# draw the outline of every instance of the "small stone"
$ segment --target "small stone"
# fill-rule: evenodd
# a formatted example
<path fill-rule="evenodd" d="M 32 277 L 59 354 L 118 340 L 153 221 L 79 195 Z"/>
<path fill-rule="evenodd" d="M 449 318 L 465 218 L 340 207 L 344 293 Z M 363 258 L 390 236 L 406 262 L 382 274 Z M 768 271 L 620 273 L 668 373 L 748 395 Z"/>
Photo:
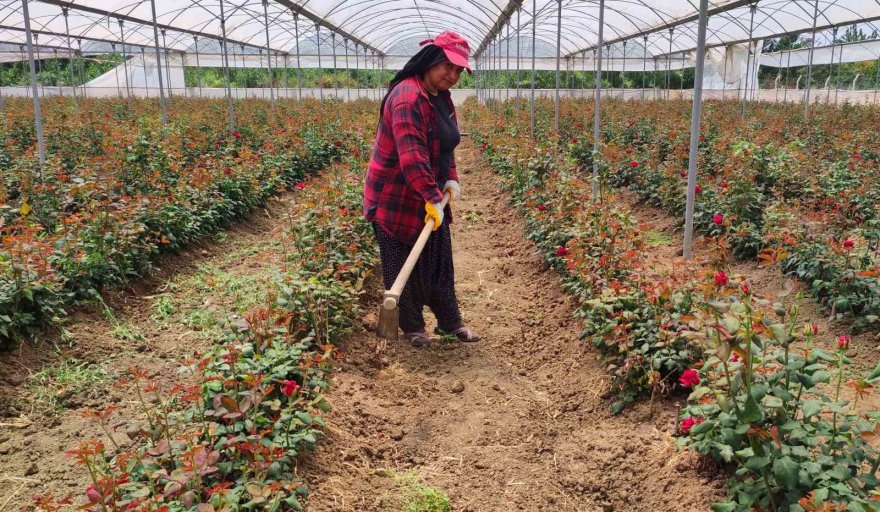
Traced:
<path fill-rule="evenodd" d="M 0 455 L 7 455 L 11 450 L 11 446 L 9 445 L 3 445 L 5 446 L 0 446 Z"/>
<path fill-rule="evenodd" d="M 31 463 L 33 464 L 29 465 L 25 472 L 24 476 L 31 476 L 36 474 L 40 471 L 36 463 Z"/>
<path fill-rule="evenodd" d="M 496 383 L 492 385 L 492 389 L 495 391 L 500 392 L 501 390 L 501 388 L 499 384 Z"/>
<path fill-rule="evenodd" d="M 461 393 L 464 391 L 465 387 L 464 383 L 461 381 L 456 381 L 453 385 L 451 389 L 452 393 Z"/>
<path fill-rule="evenodd" d="M 391 439 L 395 441 L 399 441 L 402 440 L 406 433 L 402 430 L 397 430 L 390 435 Z"/>

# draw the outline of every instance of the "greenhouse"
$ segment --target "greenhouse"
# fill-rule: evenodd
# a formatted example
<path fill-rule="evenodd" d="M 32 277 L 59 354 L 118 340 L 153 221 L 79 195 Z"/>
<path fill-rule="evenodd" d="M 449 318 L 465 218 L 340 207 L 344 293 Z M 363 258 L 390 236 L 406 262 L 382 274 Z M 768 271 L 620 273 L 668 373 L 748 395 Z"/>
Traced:
<path fill-rule="evenodd" d="M 880 0 L 135 0 L 0 0 L 0 510 L 53 511 L 603 511 L 880 512 Z"/>

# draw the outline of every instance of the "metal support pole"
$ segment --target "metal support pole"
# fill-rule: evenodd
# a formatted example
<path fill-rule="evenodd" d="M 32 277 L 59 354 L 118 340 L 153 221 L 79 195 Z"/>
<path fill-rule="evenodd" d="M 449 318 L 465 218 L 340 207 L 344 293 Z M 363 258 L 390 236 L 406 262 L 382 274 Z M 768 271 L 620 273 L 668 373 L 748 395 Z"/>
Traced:
<path fill-rule="evenodd" d="M 297 79 L 298 99 L 301 100 L 302 98 L 301 67 L 300 58 L 300 47 L 298 25 L 298 14 L 294 11 L 295 39 L 295 46 L 296 58 L 297 74 L 296 72 Z"/>
<path fill-rule="evenodd" d="M 129 78 L 127 56 L 127 52 L 125 46 L 124 23 L 122 19 L 119 19 L 118 22 L 120 29 L 121 40 L 122 46 L 123 64 L 125 76 L 125 82 L 127 94 L 128 99 L 131 100 L 131 90 Z M 129 102 L 129 109 L 130 107 L 130 100 Z"/>
<path fill-rule="evenodd" d="M 842 59 L 843 49 L 842 46 L 838 57 L 837 74 L 837 78 L 835 81 L 835 106 L 838 102 L 838 95 L 840 87 L 841 70 L 842 66 Z M 833 62 L 833 56 L 832 59 Z"/>
<path fill-rule="evenodd" d="M 355 81 L 356 99 L 360 99 L 360 92 L 359 69 L 359 43 L 355 42 L 355 65 L 356 63 L 354 78 Z"/>
<path fill-rule="evenodd" d="M 145 51 L 144 47 L 140 47 L 142 62 L 142 66 L 144 78 L 145 92 L 146 97 L 149 98 L 149 82 L 146 68 L 145 55 Z"/>
<path fill-rule="evenodd" d="M 531 137 L 534 137 L 535 129 L 535 88 L 536 72 L 535 68 L 536 60 L 536 16 L 537 12 L 536 7 L 536 0 L 533 0 L 532 20 L 531 55 L 531 87 L 530 110 L 530 131 Z"/>
<path fill-rule="evenodd" d="M 344 68 L 345 70 L 346 82 L 347 100 L 351 102 L 351 88 L 348 80 L 349 76 L 349 63 L 348 42 L 347 38 L 344 38 L 345 60 L 345 64 Z"/>
<path fill-rule="evenodd" d="M 219 0 L 220 10 L 220 22 L 222 38 L 221 45 L 224 73 L 229 120 L 230 132 L 235 131 L 235 114 L 232 96 L 230 75 L 228 53 L 228 41 L 226 33 L 225 20 L 224 0 Z"/>
<path fill-rule="evenodd" d="M 118 66 L 113 68 L 116 85 L 117 91 L 117 95 L 120 99 L 122 97 L 121 92 L 121 87 L 119 82 L 118 71 Z M 116 48 L 115 43 L 111 43 L 111 49 L 113 54 L 115 58 L 116 52 Z"/>
<path fill-rule="evenodd" d="M 331 42 L 333 62 L 334 91 L 334 97 L 338 99 L 339 95 L 338 91 L 339 87 L 338 76 L 337 57 L 336 52 L 336 45 L 335 41 L 336 33 L 331 31 Z"/>
<path fill-rule="evenodd" d="M 263 0 L 264 16 L 264 26 L 266 38 L 267 66 L 268 79 L 269 83 L 271 108 L 274 112 L 275 109 L 275 99 L 273 74 L 271 64 L 271 59 L 270 38 L 268 28 L 268 11 L 267 13 L 268 0 Z"/>
<path fill-rule="evenodd" d="M 602 73 L 602 45 L 604 41 L 604 10 L 605 4 L 604 0 L 599 0 L 598 39 L 596 47 L 598 51 L 596 67 L 596 83 L 594 113 L 593 137 L 592 180 L 592 200 L 596 202 L 599 198 L 599 169 L 600 135 L 601 101 Z"/>
<path fill-rule="evenodd" d="M 82 58 L 83 55 L 82 50 L 81 39 L 77 38 L 78 53 L 80 57 L 79 65 L 77 66 L 79 73 L 79 83 L 84 85 L 86 83 L 84 73 Z M 84 88 L 81 92 L 85 99 L 85 91 Z"/>
<path fill-rule="evenodd" d="M 506 40 L 506 62 L 504 75 L 505 93 L 505 99 L 509 99 L 509 94 L 510 86 L 509 82 L 510 72 L 510 25 L 509 20 L 506 24 L 507 35 Z"/>
<path fill-rule="evenodd" d="M 40 98 L 37 83 L 36 68 L 34 56 L 31 27 L 28 6 L 28 0 L 22 0 L 22 10 L 24 19 L 30 72 L 30 79 L 33 98 L 33 104 L 35 128 L 37 139 L 37 150 L 40 167 L 39 171 L 40 175 L 40 180 L 44 182 L 44 175 L 43 168 L 46 159 L 41 110 Z"/>
<path fill-rule="evenodd" d="M 791 66 L 791 50 L 789 49 L 787 57 L 787 62 L 785 78 L 785 85 L 783 97 L 783 101 L 787 103 L 787 95 L 789 79 L 789 75 Z"/>
<path fill-rule="evenodd" d="M 320 24 L 315 24 L 316 32 L 317 55 L 318 59 L 318 70 L 317 74 L 318 78 L 322 78 L 320 76 L 322 72 L 321 56 L 320 31 Z M 319 89 L 320 97 L 320 102 L 323 104 L 324 97 L 323 92 L 323 81 L 320 83 L 316 83 Z"/>
<path fill-rule="evenodd" d="M 744 117 L 746 113 L 746 107 L 747 97 L 749 93 L 749 80 L 751 73 L 751 61 L 753 53 L 753 39 L 754 18 L 757 7 L 757 4 L 750 4 L 750 17 L 749 36 L 747 57 L 746 70 L 741 109 L 741 116 Z"/>
<path fill-rule="evenodd" d="M 683 256 L 689 260 L 692 256 L 693 224 L 697 170 L 698 149 L 700 130 L 702 101 L 703 78 L 705 55 L 705 46 L 708 4 L 708 0 L 700 0 L 700 5 L 698 23 L 694 86 L 692 110 L 688 171 L 687 196 Z"/>
<path fill-rule="evenodd" d="M 669 99 L 669 95 L 671 87 L 670 77 L 671 69 L 671 58 L 673 42 L 672 40 L 674 31 L 674 27 L 669 27 L 669 51 L 666 56 L 666 62 L 667 66 L 666 73 L 666 95 L 665 99 L 668 104 Z"/>
<path fill-rule="evenodd" d="M 873 96 L 873 102 L 875 105 L 877 104 L 878 90 L 880 90 L 880 58 L 879 56 L 875 64 L 875 68 L 874 87 L 875 91 Z"/>
<path fill-rule="evenodd" d="M 819 0 L 815 0 L 814 5 L 814 11 L 812 29 L 812 39 L 808 56 L 808 63 L 807 78 L 805 96 L 805 103 L 804 107 L 805 119 L 809 115 L 811 80 L 812 68 L 814 51 L 816 34 L 816 27 L 818 15 L 818 8 Z"/>
<path fill-rule="evenodd" d="M 559 104 L 560 74 L 561 37 L 562 9 L 562 0 L 557 0 L 558 7 L 557 14 L 557 30 L 556 53 L 556 80 L 555 84 L 556 88 L 555 92 L 554 111 L 554 130 L 558 136 L 559 124 Z M 604 0 L 600 0 L 602 3 Z"/>
<path fill-rule="evenodd" d="M 779 103 L 778 102 L 778 85 L 780 78 L 781 80 L 782 64 L 782 54 L 780 51 L 779 58 L 779 63 L 777 77 L 775 81 L 774 87 L 775 91 L 775 102 Z"/>
<path fill-rule="evenodd" d="M 173 97 L 173 88 L 171 83 L 170 70 L 170 59 L 169 52 L 166 41 L 166 30 L 161 28 L 160 32 L 162 36 L 163 45 L 165 56 L 165 70 L 167 79 L 169 100 Z M 161 74 L 161 67 L 159 71 Z"/>
<path fill-rule="evenodd" d="M 203 97 L 202 82 L 202 69 L 200 65 L 200 61 L 198 45 L 198 36 L 193 35 L 194 42 L 194 46 L 196 59 L 197 79 L 197 83 L 199 90 L 199 98 Z"/>
<path fill-rule="evenodd" d="M 623 60 L 621 78 L 621 89 L 622 87 L 621 95 L 621 99 L 625 100 L 625 96 L 626 84 L 625 80 L 626 66 L 626 59 L 627 55 L 626 54 L 627 40 L 624 40 L 622 44 L 623 46 Z"/>
<path fill-rule="evenodd" d="M 78 110 L 77 95 L 77 85 L 74 72 L 75 60 L 75 54 L 72 49 L 70 37 L 68 15 L 68 7 L 62 7 L 62 13 L 64 18 L 66 39 L 70 59 L 69 64 L 70 77 L 72 89 L 74 110 Z"/>
<path fill-rule="evenodd" d="M 521 61 L 520 41 L 521 33 L 520 35 L 521 27 L 520 18 L 521 6 L 517 8 L 517 18 L 516 41 L 516 52 L 517 50 L 516 59 L 516 95 L 518 100 L 520 97 L 520 59 Z"/>
<path fill-rule="evenodd" d="M 642 86 L 641 99 L 645 102 L 646 77 L 647 63 L 648 52 L 647 54 L 647 47 L 648 35 L 643 35 L 643 63 Z"/>

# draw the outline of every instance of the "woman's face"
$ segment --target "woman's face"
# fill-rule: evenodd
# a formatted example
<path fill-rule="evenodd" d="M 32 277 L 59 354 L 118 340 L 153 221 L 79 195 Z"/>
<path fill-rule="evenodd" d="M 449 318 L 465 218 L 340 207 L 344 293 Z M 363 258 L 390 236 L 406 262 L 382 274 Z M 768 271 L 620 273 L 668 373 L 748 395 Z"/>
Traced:
<path fill-rule="evenodd" d="M 429 88 L 437 91 L 450 89 L 459 81 L 463 68 L 448 61 L 446 61 L 433 66 L 426 71 L 424 79 Z"/>

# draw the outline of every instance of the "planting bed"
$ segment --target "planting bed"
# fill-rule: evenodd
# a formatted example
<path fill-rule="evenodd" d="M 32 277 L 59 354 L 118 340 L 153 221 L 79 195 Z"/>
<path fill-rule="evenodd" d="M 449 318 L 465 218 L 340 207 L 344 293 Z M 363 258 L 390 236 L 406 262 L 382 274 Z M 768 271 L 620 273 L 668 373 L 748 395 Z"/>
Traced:
<path fill-rule="evenodd" d="M 20 164 L 7 180 L 4 247 L 13 258 L 26 258 L 25 248 L 39 247 L 43 258 L 25 261 L 36 277 L 15 281 L 20 268 L 6 267 L 8 281 L 19 286 L 10 309 L 25 314 L 7 322 L 7 342 L 27 340 L 0 358 L 0 506 L 49 510 L 83 504 L 93 510 L 281 509 L 398 511 L 487 510 L 874 510 L 877 416 L 874 302 L 876 142 L 868 129 L 877 113 L 866 109 L 850 116 L 860 134 L 835 148 L 813 151 L 838 132 L 836 110 L 821 111 L 812 131 L 777 125 L 778 111 L 755 106 L 753 125 L 735 125 L 734 104 L 709 103 L 707 117 L 731 125 L 731 134 L 708 129 L 700 168 L 716 171 L 699 179 L 696 257 L 688 263 L 679 258 L 684 104 L 609 104 L 602 158 L 602 204 L 592 203 L 587 172 L 593 158 L 583 125 L 584 103 L 564 102 L 562 134 L 528 138 L 528 111 L 512 102 L 490 109 L 468 103 L 461 113 L 468 135 L 457 153 L 464 194 L 454 205 L 453 241 L 459 297 L 467 324 L 485 337 L 475 346 L 439 340 L 424 350 L 378 339 L 371 333 L 381 292 L 371 231 L 360 215 L 360 193 L 376 104 L 334 105 L 339 124 L 321 125 L 325 110 L 314 102 L 282 102 L 274 118 L 263 101 L 242 102 L 242 131 L 227 138 L 200 113 L 176 119 L 163 139 L 147 104 L 136 122 L 120 101 L 88 104 L 81 131 L 110 130 L 128 143 L 101 149 L 93 162 L 72 160 L 83 151 L 54 148 L 48 169 L 69 203 L 52 203 L 53 191 L 26 181 L 28 164 Z M 16 162 L 30 162 L 20 106 L 8 117 L 6 150 Z M 114 119 L 147 133 L 146 141 L 111 130 Z M 46 302 L 71 314 L 55 319 L 33 308 Z M 155 172 L 179 172 L 177 188 L 153 190 L 167 181 Z M 552 108 L 539 106 L 538 133 L 545 133 Z M 82 242 L 96 229 L 107 245 Z M 804 264 L 822 276 L 802 283 Z M 840 185 L 833 207 L 822 190 Z M 146 190 L 125 192 L 126 179 Z M 146 174 L 135 178 L 119 171 L 135 168 Z M 220 107 L 204 101 L 206 113 Z"/>

